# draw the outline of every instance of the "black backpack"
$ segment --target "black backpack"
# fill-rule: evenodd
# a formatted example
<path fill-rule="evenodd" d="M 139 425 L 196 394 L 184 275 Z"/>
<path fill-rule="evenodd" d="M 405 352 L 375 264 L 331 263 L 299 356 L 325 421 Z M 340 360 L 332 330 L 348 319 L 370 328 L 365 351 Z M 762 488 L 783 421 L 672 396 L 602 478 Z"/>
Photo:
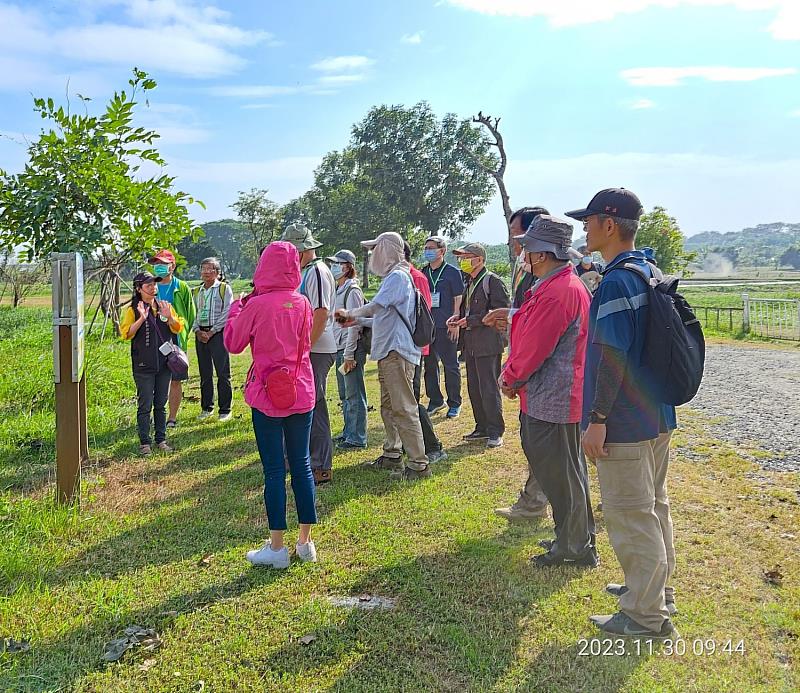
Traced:
<path fill-rule="evenodd" d="M 621 268 L 630 271 L 646 281 L 649 306 L 646 334 L 641 362 L 652 373 L 654 393 L 663 403 L 676 406 L 689 402 L 697 393 L 703 376 L 705 353 L 705 343 L 702 328 L 689 303 L 677 290 L 679 279 L 673 276 L 664 276 L 657 267 L 652 266 L 654 277 L 648 277 L 639 266 L 624 263 Z"/>
<path fill-rule="evenodd" d="M 356 349 L 368 355 L 371 351 L 372 335 L 372 331 L 371 327 L 362 327 Z M 361 288 L 351 285 L 346 290 L 343 301 L 343 307 L 347 309 L 347 301 L 351 292 L 357 287 L 361 292 Z M 365 305 L 370 302 L 365 299 L 363 304 Z"/>
<path fill-rule="evenodd" d="M 402 320 L 411 335 L 413 343 L 419 347 L 424 347 L 429 345 L 434 341 L 435 331 L 435 324 L 431 312 L 414 283 L 410 273 L 407 273 L 413 289 L 415 293 L 415 309 L 414 307 L 415 320 L 413 328 L 409 323 L 405 316 L 393 305 L 391 306 Z"/>

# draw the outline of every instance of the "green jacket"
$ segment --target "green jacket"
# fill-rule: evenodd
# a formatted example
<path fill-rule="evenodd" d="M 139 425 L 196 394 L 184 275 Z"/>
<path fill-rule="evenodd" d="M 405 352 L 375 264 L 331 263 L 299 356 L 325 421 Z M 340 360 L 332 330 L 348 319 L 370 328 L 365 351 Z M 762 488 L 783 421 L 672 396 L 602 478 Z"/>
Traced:
<path fill-rule="evenodd" d="M 196 311 L 190 288 L 186 282 L 176 278 L 178 283 L 174 293 L 173 302 L 173 306 L 177 314 L 185 319 L 185 325 L 183 331 L 177 335 L 180 348 L 187 352 L 188 336 L 191 331 L 195 318 Z"/>

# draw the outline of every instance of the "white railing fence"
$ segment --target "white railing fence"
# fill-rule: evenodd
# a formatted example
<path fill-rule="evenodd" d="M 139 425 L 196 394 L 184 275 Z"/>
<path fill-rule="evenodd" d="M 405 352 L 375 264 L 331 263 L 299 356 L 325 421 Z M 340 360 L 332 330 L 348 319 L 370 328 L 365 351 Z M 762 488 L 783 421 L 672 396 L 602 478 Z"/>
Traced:
<path fill-rule="evenodd" d="M 800 299 L 760 299 L 750 298 L 748 294 L 743 294 L 743 330 L 760 336 L 778 339 L 800 340 Z"/>

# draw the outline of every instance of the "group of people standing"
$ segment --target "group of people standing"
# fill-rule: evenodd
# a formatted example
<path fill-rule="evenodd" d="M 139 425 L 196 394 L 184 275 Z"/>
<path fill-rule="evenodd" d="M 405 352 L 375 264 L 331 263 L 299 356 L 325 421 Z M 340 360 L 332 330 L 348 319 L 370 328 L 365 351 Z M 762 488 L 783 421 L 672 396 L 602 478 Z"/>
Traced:
<path fill-rule="evenodd" d="M 676 563 L 666 485 L 671 431 L 676 427 L 675 409 L 653 399 L 641 358 L 647 323 L 647 289 L 635 273 L 614 270 L 632 265 L 653 277 L 650 260 L 633 246 L 642 206 L 630 190 L 610 189 L 599 192 L 586 208 L 567 213 L 584 224 L 587 245 L 580 253 L 571 248 L 572 225 L 537 206 L 516 211 L 509 222 L 518 255 L 510 295 L 503 281 L 486 267 L 486 249 L 472 242 L 454 249 L 459 268 L 446 263 L 447 240 L 436 235 L 426 239 L 421 271 L 411 264 L 411 248 L 397 232 L 387 232 L 360 244 L 369 251 L 369 270 L 382 279 L 377 294 L 367 301 L 357 279 L 356 254 L 344 248 L 326 259 L 316 256 L 320 243 L 303 223 L 289 224 L 280 240 L 264 248 L 254 275 L 252 292 L 235 300 L 214 257 L 201 266 L 202 286 L 192 292 L 174 276 L 174 257 L 165 250 L 150 259 L 155 273 L 142 272 L 134 280 L 134 297 L 122 320 L 122 336 L 131 340 L 133 368 L 139 399 L 137 422 L 143 454 L 150 454 L 150 414 L 153 410 L 156 446 L 167 450 L 166 427 L 177 422 L 170 380 L 158 347 L 172 339 L 184 348 L 187 331 L 194 330 L 201 373 L 201 419 L 213 415 L 213 369 L 217 372 L 219 419 L 231 417 L 230 354 L 250 348 L 253 360 L 243 389 L 263 466 L 270 537 L 262 548 L 247 553 L 250 563 L 285 569 L 291 560 L 283 539 L 286 528 L 286 472 L 290 473 L 300 526 L 296 554 L 301 561 L 317 560 L 310 529 L 316 521 L 315 485 L 331 482 L 333 448 L 358 449 L 367 447 L 367 401 L 363 370 L 368 356 L 377 363 L 384 437 L 381 455 L 367 464 L 406 481 L 430 477 L 432 464 L 446 456 L 430 417 L 444 408 L 451 419 L 461 416 L 461 359 L 476 427 L 463 438 L 494 448 L 504 445 L 503 396 L 520 400 L 520 440 L 529 465 L 528 479 L 515 504 L 495 512 L 511 521 L 543 518 L 551 505 L 556 535 L 532 561 L 539 568 L 563 565 L 591 568 L 599 563 L 586 460 L 597 466 L 606 527 L 626 580 L 607 587 L 621 602 L 617 613 L 591 618 L 600 629 L 616 635 L 673 636 L 674 592 L 668 584 Z M 341 436 L 332 437 L 326 394 L 328 375 L 334 365 L 344 422 Z M 430 312 L 435 330 L 430 344 L 419 344 L 414 330 L 422 301 Z M 420 403 L 422 374 L 429 403 Z M 607 263 L 603 270 L 593 261 L 594 251 Z"/>

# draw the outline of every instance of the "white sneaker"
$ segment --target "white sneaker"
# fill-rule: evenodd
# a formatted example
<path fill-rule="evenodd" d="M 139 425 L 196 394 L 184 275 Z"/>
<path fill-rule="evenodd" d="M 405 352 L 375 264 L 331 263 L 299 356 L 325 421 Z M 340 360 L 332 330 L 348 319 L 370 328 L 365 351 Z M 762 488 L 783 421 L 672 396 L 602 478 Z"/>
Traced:
<path fill-rule="evenodd" d="M 232 419 L 232 414 L 233 413 L 229 412 L 228 413 L 222 414 L 219 415 L 219 420 L 220 422 L 224 422 L 228 421 Z"/>
<path fill-rule="evenodd" d="M 296 544 L 296 552 L 298 559 L 302 562 L 308 562 L 317 563 L 317 555 L 315 545 L 313 541 L 309 540 L 306 544 Z"/>
<path fill-rule="evenodd" d="M 285 546 L 275 552 L 268 540 L 261 549 L 248 551 L 246 555 L 247 560 L 252 564 L 258 566 L 269 566 L 278 569 L 285 569 L 289 567 L 290 561 L 287 547 Z"/>
<path fill-rule="evenodd" d="M 198 420 L 204 420 L 210 418 L 213 414 L 213 412 L 211 411 L 202 410 L 200 414 L 198 416 Z"/>
<path fill-rule="evenodd" d="M 503 446 L 503 437 L 498 437 L 496 438 L 490 438 L 487 442 L 487 448 L 497 448 Z"/>

